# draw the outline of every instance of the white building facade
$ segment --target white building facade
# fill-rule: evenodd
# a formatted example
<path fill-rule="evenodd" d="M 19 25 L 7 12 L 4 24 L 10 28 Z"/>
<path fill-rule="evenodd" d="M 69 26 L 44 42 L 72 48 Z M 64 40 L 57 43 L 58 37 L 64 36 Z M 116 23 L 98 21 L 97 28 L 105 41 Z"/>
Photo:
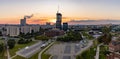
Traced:
<path fill-rule="evenodd" d="M 20 33 L 19 27 L 17 26 L 6 26 L 6 35 L 13 36 L 18 36 Z"/>
<path fill-rule="evenodd" d="M 32 29 L 31 26 L 21 26 L 20 32 L 25 34 L 30 33 L 31 33 Z"/>

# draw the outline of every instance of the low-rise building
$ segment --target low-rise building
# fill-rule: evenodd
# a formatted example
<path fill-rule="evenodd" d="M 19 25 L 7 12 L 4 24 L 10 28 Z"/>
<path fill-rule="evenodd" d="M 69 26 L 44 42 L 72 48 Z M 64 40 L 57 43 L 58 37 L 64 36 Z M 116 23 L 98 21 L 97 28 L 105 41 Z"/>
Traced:
<path fill-rule="evenodd" d="M 45 34 L 46 36 L 51 37 L 57 36 L 64 35 L 64 31 L 63 30 L 55 29 L 51 29 L 53 30 L 46 31 Z"/>
<path fill-rule="evenodd" d="M 107 54 L 107 58 L 105 59 L 120 59 L 120 52 L 112 52 L 114 53 Z"/>
<path fill-rule="evenodd" d="M 120 41 L 111 41 L 109 44 L 109 51 L 114 51 L 112 52 L 119 51 L 120 51 Z"/>
<path fill-rule="evenodd" d="M 106 55 L 106 59 L 120 59 L 120 41 L 118 40 L 113 40 L 115 41 L 111 41 L 109 44 L 109 49 L 110 53 Z"/>

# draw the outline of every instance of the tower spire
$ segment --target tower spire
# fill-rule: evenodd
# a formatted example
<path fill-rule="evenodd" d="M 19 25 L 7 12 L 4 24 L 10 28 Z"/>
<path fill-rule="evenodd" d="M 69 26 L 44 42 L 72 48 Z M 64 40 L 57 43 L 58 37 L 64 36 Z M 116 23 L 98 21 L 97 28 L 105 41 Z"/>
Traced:
<path fill-rule="evenodd" d="M 58 9 L 57 13 L 59 13 L 59 6 L 58 4 Z"/>

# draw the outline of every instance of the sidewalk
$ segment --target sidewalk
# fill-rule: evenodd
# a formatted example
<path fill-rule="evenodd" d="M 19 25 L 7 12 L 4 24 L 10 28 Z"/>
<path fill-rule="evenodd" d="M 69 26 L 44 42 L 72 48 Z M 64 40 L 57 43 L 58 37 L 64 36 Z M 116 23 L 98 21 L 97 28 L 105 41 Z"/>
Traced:
<path fill-rule="evenodd" d="M 100 46 L 104 44 L 99 44 L 97 47 L 97 49 L 95 59 L 99 59 L 99 58 Z"/>
<path fill-rule="evenodd" d="M 53 42 L 50 44 L 41 51 L 38 56 L 38 59 L 41 59 L 41 54 L 53 44 L 55 43 Z"/>

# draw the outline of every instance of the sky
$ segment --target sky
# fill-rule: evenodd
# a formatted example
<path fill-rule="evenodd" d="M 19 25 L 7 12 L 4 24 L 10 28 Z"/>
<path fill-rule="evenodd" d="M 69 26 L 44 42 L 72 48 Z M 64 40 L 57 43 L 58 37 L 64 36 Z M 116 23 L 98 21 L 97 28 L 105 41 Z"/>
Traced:
<path fill-rule="evenodd" d="M 47 22 L 55 23 L 56 19 L 56 13 L 58 9 L 58 5 L 59 7 L 59 12 L 62 13 L 63 18 L 62 21 L 63 22 L 70 22 L 70 24 L 76 24 L 74 23 L 80 24 L 78 23 L 83 24 L 83 23 L 78 21 L 84 20 L 102 20 L 100 21 L 106 20 L 120 20 L 120 0 L 0 0 L 0 24 L 18 24 L 20 23 L 20 19 L 22 19 L 25 15 L 29 15 L 34 14 L 34 15 L 31 19 L 27 19 L 27 23 L 30 24 L 45 24 Z M 76 20 L 76 21 L 72 21 L 72 20 Z M 109 22 L 111 23 L 113 21 Z M 120 22 L 118 22 L 116 23 L 120 23 Z M 76 22 L 77 20 L 78 22 Z"/>

